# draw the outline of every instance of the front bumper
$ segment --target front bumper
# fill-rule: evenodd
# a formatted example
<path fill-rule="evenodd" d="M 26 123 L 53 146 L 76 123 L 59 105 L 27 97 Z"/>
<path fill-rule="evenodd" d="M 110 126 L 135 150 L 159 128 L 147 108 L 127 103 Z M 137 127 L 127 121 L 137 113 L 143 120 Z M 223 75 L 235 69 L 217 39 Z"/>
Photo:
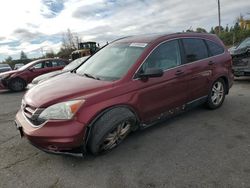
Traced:
<path fill-rule="evenodd" d="M 4 81 L 0 79 L 0 89 L 6 89 L 6 87 L 3 82 Z"/>
<path fill-rule="evenodd" d="M 233 71 L 234 75 L 237 76 L 250 76 L 250 68 L 249 67 L 247 68 L 234 68 Z"/>
<path fill-rule="evenodd" d="M 85 125 L 75 120 L 59 121 L 48 121 L 36 128 L 25 116 L 20 109 L 18 113 L 17 113 L 15 122 L 18 129 L 22 135 L 28 139 L 31 144 L 44 151 L 49 153 L 60 154 L 65 154 L 72 155 L 76 156 L 80 154 L 83 155 L 85 151 L 85 145 L 84 140 L 86 129 Z"/>

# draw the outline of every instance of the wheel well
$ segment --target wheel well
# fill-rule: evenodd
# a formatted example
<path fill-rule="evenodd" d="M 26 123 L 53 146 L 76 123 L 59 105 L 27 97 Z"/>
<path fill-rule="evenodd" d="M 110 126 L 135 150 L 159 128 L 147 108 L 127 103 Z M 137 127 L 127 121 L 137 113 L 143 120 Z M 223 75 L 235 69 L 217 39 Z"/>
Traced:
<path fill-rule="evenodd" d="M 224 76 L 223 76 L 219 78 L 223 79 L 224 82 L 226 87 L 226 94 L 230 93 L 229 92 L 229 84 L 228 79 Z"/>
<path fill-rule="evenodd" d="M 18 79 L 22 80 L 25 84 L 26 86 L 27 84 L 27 83 L 23 78 L 17 77 L 13 77 L 15 78 L 11 78 L 9 81 L 9 83 L 13 80 Z"/>
<path fill-rule="evenodd" d="M 128 110 L 134 114 L 136 119 L 136 124 L 135 129 L 138 128 L 138 124 L 140 121 L 139 117 L 136 112 L 133 108 L 127 105 L 115 105 L 117 106 L 112 106 L 105 109 L 100 112 L 96 115 L 94 119 L 92 119 L 90 123 L 88 125 L 86 129 L 84 141 L 85 148 L 83 149 L 87 150 L 86 146 L 87 146 L 88 141 L 90 137 L 91 130 L 96 121 L 103 115 L 109 111 L 114 109 L 117 108 L 124 108 Z"/>

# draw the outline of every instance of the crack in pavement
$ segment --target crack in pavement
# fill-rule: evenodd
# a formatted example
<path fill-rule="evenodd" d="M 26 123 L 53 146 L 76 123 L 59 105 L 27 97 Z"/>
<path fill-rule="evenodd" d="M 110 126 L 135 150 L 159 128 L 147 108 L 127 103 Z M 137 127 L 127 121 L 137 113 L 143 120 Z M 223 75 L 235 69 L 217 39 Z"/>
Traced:
<path fill-rule="evenodd" d="M 4 144 L 18 136 L 20 134 L 17 134 L 7 139 L 0 143 L 0 146 Z"/>
<path fill-rule="evenodd" d="M 29 156 L 23 159 L 18 160 L 13 163 L 9 164 L 6 166 L 1 168 L 1 170 L 8 169 L 16 165 L 29 159 L 32 157 L 36 156 L 37 155 L 39 154 L 37 153 L 34 154 Z"/>

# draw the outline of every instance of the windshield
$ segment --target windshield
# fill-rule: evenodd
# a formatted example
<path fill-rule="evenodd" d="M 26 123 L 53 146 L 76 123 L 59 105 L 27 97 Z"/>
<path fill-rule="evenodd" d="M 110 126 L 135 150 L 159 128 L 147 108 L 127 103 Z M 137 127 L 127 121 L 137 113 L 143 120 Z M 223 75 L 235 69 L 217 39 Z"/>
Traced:
<path fill-rule="evenodd" d="M 244 48 L 248 46 L 250 46 L 250 38 L 248 38 L 246 39 L 240 43 L 238 47 L 236 48 Z"/>
<path fill-rule="evenodd" d="M 88 58 L 91 56 L 84 56 L 86 57 L 79 58 L 73 61 L 63 68 L 64 71 L 70 71 L 76 68 Z"/>
<path fill-rule="evenodd" d="M 115 43 L 107 46 L 95 54 L 76 70 L 76 73 L 82 75 L 102 80 L 112 81 L 117 80 L 124 76 L 128 71 L 131 66 L 135 63 L 138 58 L 142 53 L 144 49 L 147 44 L 137 43 Z"/>
<path fill-rule="evenodd" d="M 38 60 L 34 61 L 33 61 L 17 69 L 22 71 L 25 70 L 37 61 Z"/>

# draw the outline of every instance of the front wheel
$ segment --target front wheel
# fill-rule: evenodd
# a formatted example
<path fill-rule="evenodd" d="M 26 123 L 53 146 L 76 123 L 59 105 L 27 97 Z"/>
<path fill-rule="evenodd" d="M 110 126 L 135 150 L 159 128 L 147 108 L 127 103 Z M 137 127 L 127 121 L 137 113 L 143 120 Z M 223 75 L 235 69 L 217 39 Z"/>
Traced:
<path fill-rule="evenodd" d="M 213 109 L 219 108 L 222 104 L 225 98 L 226 89 L 224 80 L 222 79 L 218 79 L 218 80 L 214 82 L 209 94 L 208 98 L 207 103 L 208 108 Z"/>
<path fill-rule="evenodd" d="M 26 86 L 26 83 L 23 79 L 19 78 L 15 78 L 11 80 L 10 81 L 8 86 L 10 90 L 15 91 L 15 92 L 24 90 Z"/>
<path fill-rule="evenodd" d="M 131 131 L 135 125 L 136 119 L 133 113 L 130 111 L 124 108 L 117 108 L 111 110 L 106 113 L 93 125 L 93 129 L 91 131 L 91 136 L 89 141 L 88 146 L 92 154 L 96 155 L 98 154 L 107 152 L 111 150 L 120 144 L 128 135 Z"/>

